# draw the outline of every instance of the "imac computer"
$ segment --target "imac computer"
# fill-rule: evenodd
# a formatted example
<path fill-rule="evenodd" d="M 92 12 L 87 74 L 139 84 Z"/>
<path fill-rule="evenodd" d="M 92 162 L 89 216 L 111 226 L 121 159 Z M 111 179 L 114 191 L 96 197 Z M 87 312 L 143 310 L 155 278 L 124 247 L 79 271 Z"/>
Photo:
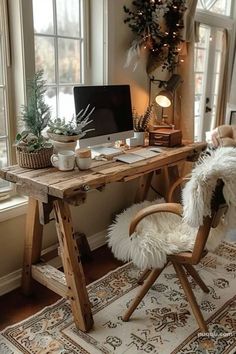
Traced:
<path fill-rule="evenodd" d="M 78 114 L 81 110 L 86 108 L 89 103 L 91 110 L 94 106 L 95 109 L 89 118 L 93 121 L 85 128 L 90 129 L 94 129 L 86 133 L 84 137 L 79 140 L 80 147 L 91 147 L 99 152 L 99 148 L 109 146 L 116 141 L 128 138 L 133 136 L 133 126 L 132 111 L 130 89 L 129 85 L 108 85 L 104 86 L 80 86 L 74 87 L 74 97 L 76 114 Z"/>

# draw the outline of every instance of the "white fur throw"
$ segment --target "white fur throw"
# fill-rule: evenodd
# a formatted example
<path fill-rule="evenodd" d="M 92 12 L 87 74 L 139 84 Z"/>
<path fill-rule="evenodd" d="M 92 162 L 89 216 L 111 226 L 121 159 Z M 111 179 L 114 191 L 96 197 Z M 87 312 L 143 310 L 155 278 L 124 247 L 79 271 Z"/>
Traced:
<path fill-rule="evenodd" d="M 229 209 L 226 215 L 225 221 L 229 226 L 234 226 L 236 222 L 236 148 L 230 147 L 223 147 L 209 153 L 211 155 L 204 155 L 199 161 L 196 167 L 193 169 L 191 179 L 185 186 L 182 193 L 183 209 L 183 217 L 185 222 L 194 227 L 198 227 L 202 225 L 204 216 L 211 215 L 211 198 L 216 186 L 217 181 L 220 177 L 224 183 L 223 191 L 224 197 Z"/>
<path fill-rule="evenodd" d="M 184 251 L 190 251 L 193 247 L 198 227 L 202 224 L 203 216 L 210 214 L 210 201 L 218 178 L 222 178 L 225 183 L 224 192 L 224 196 L 230 208 L 229 214 L 232 215 L 232 211 L 236 205 L 236 149 L 232 148 L 220 148 L 210 156 L 206 155 L 194 169 L 192 178 L 186 185 L 183 192 L 184 214 L 184 219 L 176 215 L 169 213 L 160 213 L 149 216 L 142 220 L 138 225 L 134 234 L 130 238 L 128 234 L 129 226 L 131 220 L 139 210 L 152 204 L 163 203 L 164 199 L 151 202 L 146 201 L 132 206 L 117 216 L 115 220 L 108 230 L 108 244 L 117 258 L 124 261 L 132 260 L 140 269 L 151 268 L 158 268 L 163 267 L 166 262 L 167 255 Z M 208 250 L 213 250 L 224 236 L 227 225 L 223 222 L 215 229 L 211 229 L 210 235 L 206 246 Z M 229 221 L 232 225 L 232 216 Z"/>

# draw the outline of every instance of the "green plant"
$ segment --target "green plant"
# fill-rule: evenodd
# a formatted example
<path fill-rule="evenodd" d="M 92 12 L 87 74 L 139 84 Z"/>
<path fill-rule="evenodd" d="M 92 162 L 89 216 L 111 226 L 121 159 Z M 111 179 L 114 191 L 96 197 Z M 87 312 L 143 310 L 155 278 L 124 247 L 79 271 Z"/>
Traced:
<path fill-rule="evenodd" d="M 92 130 L 94 129 L 87 129 L 85 130 L 83 129 L 93 121 L 89 119 L 95 108 L 94 106 L 89 112 L 89 108 L 90 106 L 89 104 L 86 108 L 81 110 L 77 115 L 72 117 L 71 121 L 66 122 L 65 118 L 57 118 L 54 120 L 50 120 L 48 124 L 49 129 L 48 132 L 60 135 L 70 136 L 79 135 L 80 138 L 86 135 L 87 132 Z"/>
<path fill-rule="evenodd" d="M 28 80 L 27 87 L 29 93 L 28 98 L 28 102 L 26 105 L 22 105 L 22 119 L 25 124 L 25 129 L 22 133 L 18 133 L 16 137 L 16 145 L 20 148 L 32 152 L 39 150 L 43 148 L 48 148 L 52 146 L 42 135 L 42 131 L 45 129 L 48 124 L 50 117 L 50 108 L 45 102 L 46 82 L 43 78 L 43 70 L 41 70 L 36 72 L 32 80 Z"/>
<path fill-rule="evenodd" d="M 142 115 L 137 114 L 137 112 L 135 111 L 133 111 L 133 115 L 134 131 L 139 132 L 144 132 L 148 130 L 148 128 L 151 118 L 152 114 L 153 104 L 149 105 L 151 106 L 148 106 L 144 114 Z"/>

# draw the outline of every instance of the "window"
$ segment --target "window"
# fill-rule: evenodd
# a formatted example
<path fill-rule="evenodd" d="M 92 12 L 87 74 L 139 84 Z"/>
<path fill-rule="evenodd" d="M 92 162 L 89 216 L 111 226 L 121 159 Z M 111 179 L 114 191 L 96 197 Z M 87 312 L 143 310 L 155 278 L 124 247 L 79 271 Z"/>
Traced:
<path fill-rule="evenodd" d="M 198 9 L 208 10 L 208 11 L 219 14 L 229 16 L 231 13 L 231 1 L 233 0 L 199 0 L 197 6 Z"/>
<path fill-rule="evenodd" d="M 204 134 L 205 132 L 214 128 L 216 118 L 217 102 L 219 89 L 221 69 L 221 64 L 223 48 L 223 30 L 208 26 L 204 24 L 201 24 L 199 30 L 199 41 L 195 46 L 195 120 L 195 140 L 200 140 L 204 139 Z"/>
<path fill-rule="evenodd" d="M 47 96 L 47 102 L 52 108 L 52 117 L 60 116 L 70 119 L 74 112 L 73 86 L 84 83 L 84 25 L 82 20 L 84 12 L 83 4 L 83 0 L 33 0 L 34 44 L 35 42 L 35 70 L 44 69 L 48 87 Z"/>
<path fill-rule="evenodd" d="M 9 122 L 7 99 L 7 64 L 6 37 L 5 24 L 4 22 L 6 14 L 4 10 L 4 2 L 0 0 L 0 168 L 1 168 L 9 164 L 10 160 L 10 150 L 9 131 L 8 120 Z M 10 186 L 9 182 L 0 179 L 0 199 L 5 196 L 9 192 Z"/>
<path fill-rule="evenodd" d="M 195 98 L 194 123 L 195 141 L 205 140 L 205 133 L 215 127 L 218 104 L 219 91 L 222 83 L 224 65 L 222 65 L 225 53 L 224 49 L 225 31 L 231 32 L 233 25 L 233 21 L 228 17 L 231 13 L 231 1 L 223 0 L 214 1 L 212 0 L 198 0 L 198 9 L 202 10 L 196 13 L 196 20 L 199 25 L 199 40 L 195 45 L 194 69 L 195 73 Z"/>

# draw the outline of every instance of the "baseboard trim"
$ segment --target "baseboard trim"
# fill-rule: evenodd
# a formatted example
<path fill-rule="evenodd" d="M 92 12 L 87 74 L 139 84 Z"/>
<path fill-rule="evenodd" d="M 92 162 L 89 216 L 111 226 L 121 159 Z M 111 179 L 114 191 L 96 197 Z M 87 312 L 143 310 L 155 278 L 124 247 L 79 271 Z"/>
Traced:
<path fill-rule="evenodd" d="M 23 270 L 19 269 L 15 271 L 6 275 L 0 278 L 0 296 L 1 296 L 19 287 L 20 285 L 21 279 L 21 275 L 22 271 Z"/>
<path fill-rule="evenodd" d="M 88 237 L 88 241 L 90 248 L 92 251 L 102 246 L 106 243 L 106 240 L 107 230 L 104 230 L 100 232 L 92 235 Z"/>
<path fill-rule="evenodd" d="M 19 287 L 21 282 L 21 277 L 22 269 L 19 269 L 15 271 L 4 276 L 0 278 L 0 296 L 1 296 Z M 88 242 L 90 247 L 92 251 L 102 246 L 106 243 L 106 230 L 104 230 L 100 232 L 95 234 L 88 237 Z M 42 255 L 57 248 L 57 245 L 55 244 L 42 251 Z M 53 263 L 53 259 L 50 263 L 57 267 L 59 263 L 58 263 L 58 256 L 55 260 L 54 265 Z"/>

